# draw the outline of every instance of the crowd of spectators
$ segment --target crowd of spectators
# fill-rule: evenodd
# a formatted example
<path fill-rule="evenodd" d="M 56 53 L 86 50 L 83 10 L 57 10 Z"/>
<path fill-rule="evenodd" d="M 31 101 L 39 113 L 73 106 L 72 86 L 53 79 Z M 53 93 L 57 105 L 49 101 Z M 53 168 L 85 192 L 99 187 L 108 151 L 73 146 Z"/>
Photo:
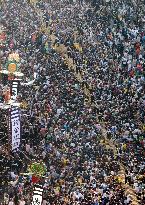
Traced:
<path fill-rule="evenodd" d="M 118 177 L 121 165 L 123 166 L 125 182 L 134 189 L 140 205 L 144 205 L 144 186 L 143 182 L 144 168 L 144 146 L 145 128 L 144 124 L 145 104 L 145 18 L 143 14 L 144 1 L 140 1 L 137 12 L 131 1 L 115 0 L 110 3 L 103 1 L 64 0 L 40 1 L 35 4 L 25 0 L 6 0 L 1 3 L 1 23 L 5 28 L 7 35 L 7 41 L 1 52 L 1 63 L 4 68 L 6 64 L 8 55 L 13 52 L 19 53 L 20 57 L 19 69 L 24 73 L 24 82 L 36 72 L 38 77 L 32 86 L 20 86 L 18 100 L 26 103 L 26 107 L 21 109 L 22 141 L 20 152 L 10 155 L 5 152 L 1 154 L 1 161 L 4 165 L 2 170 L 1 204 L 18 205 L 30 205 L 33 185 L 31 177 L 24 175 L 31 160 L 43 160 L 47 167 L 47 174 L 41 181 L 44 187 L 44 193 L 43 204 L 58 205 L 126 205 L 133 204 L 133 199 L 130 195 L 126 195 L 123 185 L 123 180 Z M 65 54 L 71 59 L 76 66 L 76 73 L 82 76 L 83 82 L 79 83 L 76 79 L 75 74 L 68 66 L 60 54 L 54 48 L 63 44 L 66 49 Z M 6 133 L 6 125 L 5 121 L 7 113 L 2 110 L 1 134 Z M 91 96 L 91 105 L 85 104 L 84 87 L 88 89 Z M 105 137 L 114 144 L 115 150 L 105 145 Z M 51 43 L 51 35 L 55 36 L 55 42 Z M 101 133 L 105 130 L 106 136 Z M 45 24 L 42 26 L 42 19 Z"/>

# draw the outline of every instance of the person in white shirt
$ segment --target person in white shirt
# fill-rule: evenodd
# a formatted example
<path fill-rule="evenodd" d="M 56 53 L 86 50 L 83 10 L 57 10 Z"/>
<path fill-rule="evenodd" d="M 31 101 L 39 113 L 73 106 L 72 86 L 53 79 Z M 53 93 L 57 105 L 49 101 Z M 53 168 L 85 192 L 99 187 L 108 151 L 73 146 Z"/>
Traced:
<path fill-rule="evenodd" d="M 17 175 L 16 176 L 14 172 L 9 173 L 11 174 L 12 181 L 13 180 L 15 180 Z"/>
<path fill-rule="evenodd" d="M 19 205 L 25 205 L 25 203 L 24 199 L 20 199 L 22 200 L 19 200 Z"/>
<path fill-rule="evenodd" d="M 30 145 L 28 144 L 25 145 L 26 151 L 27 152 L 29 153 L 30 151 Z"/>
<path fill-rule="evenodd" d="M 47 205 L 47 202 L 45 198 L 42 203 L 42 205 Z"/>
<path fill-rule="evenodd" d="M 14 205 L 13 199 L 10 199 L 9 203 L 7 204 L 10 205 Z"/>
<path fill-rule="evenodd" d="M 7 204 L 8 204 L 9 198 L 9 196 L 6 192 L 4 195 L 4 203 Z"/>

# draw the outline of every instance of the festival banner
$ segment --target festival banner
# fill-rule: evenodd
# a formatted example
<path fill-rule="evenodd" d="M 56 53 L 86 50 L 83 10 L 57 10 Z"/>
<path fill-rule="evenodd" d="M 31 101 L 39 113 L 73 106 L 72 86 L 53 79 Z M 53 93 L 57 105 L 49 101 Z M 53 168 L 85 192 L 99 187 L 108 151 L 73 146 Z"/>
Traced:
<path fill-rule="evenodd" d="M 20 112 L 18 107 L 11 107 L 9 111 L 9 135 L 11 139 L 11 147 L 12 151 L 17 151 L 18 147 L 19 148 L 21 140 L 21 132 L 20 117 Z"/>
<path fill-rule="evenodd" d="M 33 192 L 32 201 L 31 205 L 42 205 L 43 197 L 43 187 L 40 185 L 38 185 L 34 187 Z"/>
<path fill-rule="evenodd" d="M 18 93 L 18 89 L 19 83 L 18 81 L 13 80 L 11 86 L 11 100 L 16 101 Z"/>

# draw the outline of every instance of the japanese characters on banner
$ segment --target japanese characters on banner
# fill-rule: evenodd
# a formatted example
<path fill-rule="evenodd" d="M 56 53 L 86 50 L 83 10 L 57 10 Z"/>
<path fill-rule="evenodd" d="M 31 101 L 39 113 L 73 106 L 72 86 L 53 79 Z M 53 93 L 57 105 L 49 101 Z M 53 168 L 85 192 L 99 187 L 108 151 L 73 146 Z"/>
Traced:
<path fill-rule="evenodd" d="M 20 112 L 18 107 L 11 107 L 11 109 L 9 111 L 9 116 L 10 114 L 9 121 L 9 132 L 10 132 L 9 134 L 11 138 L 11 147 L 12 151 L 16 151 L 19 148 L 21 139 L 21 132 L 20 117 Z"/>
<path fill-rule="evenodd" d="M 32 201 L 31 205 L 42 205 L 43 197 L 43 186 L 39 185 L 36 185 L 34 188 L 33 192 Z"/>
<path fill-rule="evenodd" d="M 11 99 L 12 101 L 16 101 L 18 93 L 18 88 L 19 82 L 14 80 L 12 81 L 11 90 Z"/>

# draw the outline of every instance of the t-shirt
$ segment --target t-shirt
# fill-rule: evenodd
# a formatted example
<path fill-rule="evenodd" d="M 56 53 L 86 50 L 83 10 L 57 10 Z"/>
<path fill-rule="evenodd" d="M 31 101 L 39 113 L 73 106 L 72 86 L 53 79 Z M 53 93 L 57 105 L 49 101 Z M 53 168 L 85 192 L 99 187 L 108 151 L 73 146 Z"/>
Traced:
<path fill-rule="evenodd" d="M 11 201 L 7 204 L 10 205 L 14 205 L 14 203 L 15 202 Z"/>
<path fill-rule="evenodd" d="M 25 205 L 25 201 L 23 200 L 24 201 L 19 201 L 19 205 Z"/>

